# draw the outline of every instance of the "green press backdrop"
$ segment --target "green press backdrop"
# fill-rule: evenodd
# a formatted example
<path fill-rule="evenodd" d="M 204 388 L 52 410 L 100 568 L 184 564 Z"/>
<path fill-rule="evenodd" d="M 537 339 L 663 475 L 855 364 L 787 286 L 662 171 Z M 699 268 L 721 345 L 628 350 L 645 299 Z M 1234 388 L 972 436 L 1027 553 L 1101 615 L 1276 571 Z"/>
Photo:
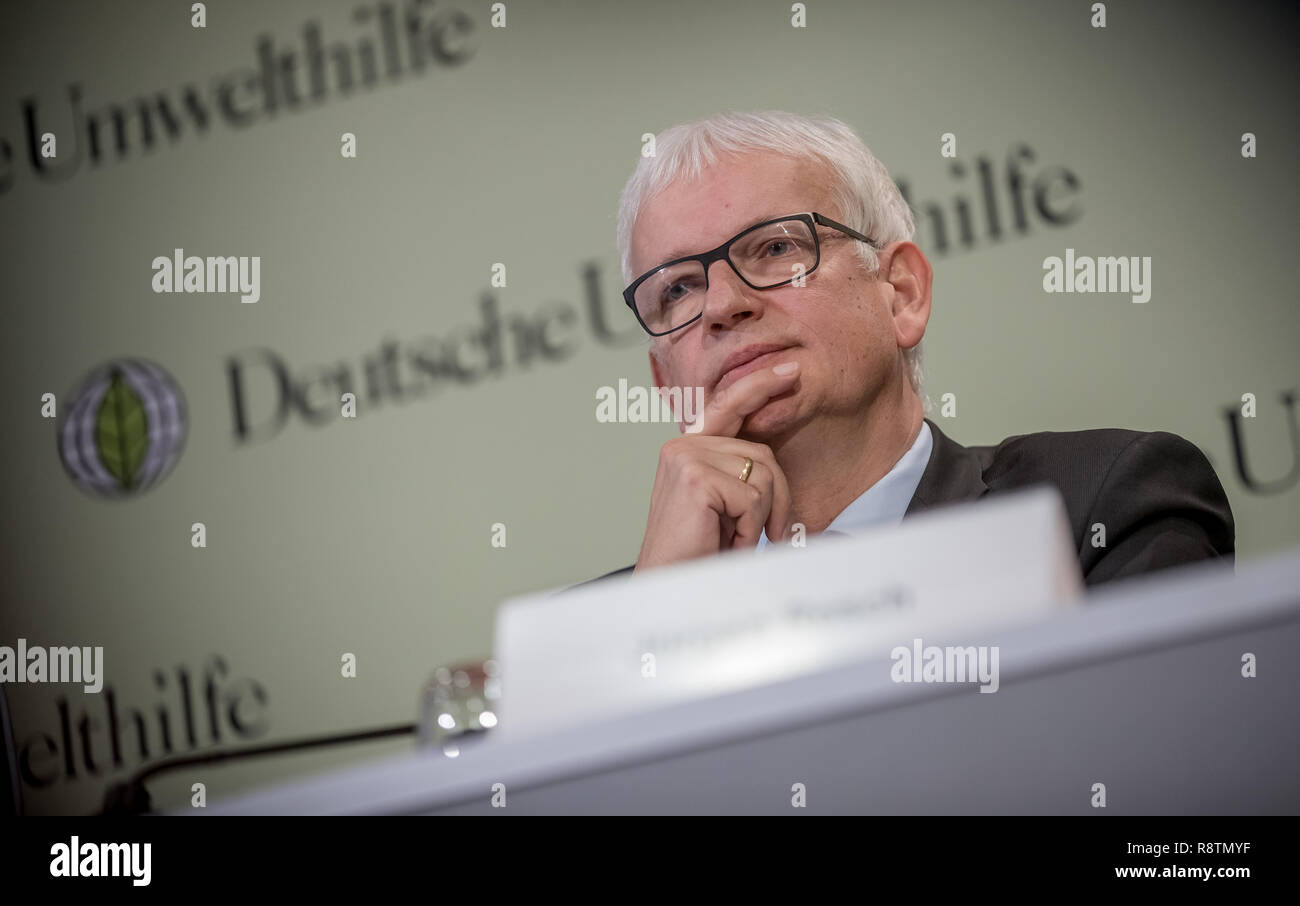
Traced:
<path fill-rule="evenodd" d="M 1281 395 L 1297 389 L 1295 8 L 1290 4 L 1108 3 L 1103 29 L 1090 2 L 431 2 L 207 3 L 203 28 L 188 2 L 49 3 L 0 5 L 0 350 L 2 644 L 104 646 L 105 691 L 86 695 L 75 685 L 7 685 L 30 811 L 94 811 L 107 784 L 168 753 L 174 755 L 408 722 L 433 666 L 489 654 L 495 606 L 515 594 L 571 583 L 632 562 L 639 546 L 658 448 L 674 426 L 597 422 L 597 387 L 650 383 L 645 341 L 623 304 L 614 239 L 616 200 L 649 132 L 722 110 L 782 109 L 844 118 L 905 185 L 935 270 L 933 317 L 924 342 L 927 395 L 955 399 L 956 416 L 930 412 L 953 438 L 974 445 L 1021 433 L 1111 426 L 1181 433 L 1215 463 L 1237 518 L 1239 562 L 1300 542 L 1295 436 Z M 171 774 L 151 785 L 159 805 L 181 806 L 199 781 L 209 797 L 413 744 L 407 739 Z M 125 458 L 153 483 L 105 497 L 94 488 L 114 464 L 93 442 L 96 405 L 120 371 L 153 434 Z M 1152 295 L 1044 293 L 1043 260 L 1070 249 L 1081 255 L 1150 257 Z M 154 293 L 152 259 L 184 255 L 261 257 L 259 302 L 229 294 Z M 1256 416 L 1240 419 L 1249 482 L 1239 475 L 1227 409 L 1239 410 L 1253 393 Z M 357 394 L 357 418 L 338 417 L 342 391 Z M 356 678 L 341 676 L 343 653 L 356 655 Z M 192 546 L 194 523 L 206 528 L 206 548 Z M 940 154 L 945 132 L 955 139 L 955 158 Z M 1018 213 L 1010 168 L 1022 178 Z"/>

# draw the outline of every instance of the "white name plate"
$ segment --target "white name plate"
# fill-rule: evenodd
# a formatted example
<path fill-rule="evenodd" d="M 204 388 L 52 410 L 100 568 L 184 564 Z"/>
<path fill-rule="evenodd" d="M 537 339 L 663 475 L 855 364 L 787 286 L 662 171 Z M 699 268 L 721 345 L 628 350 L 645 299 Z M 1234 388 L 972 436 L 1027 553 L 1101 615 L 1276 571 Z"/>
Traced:
<path fill-rule="evenodd" d="M 562 594 L 535 594 L 506 600 L 497 613 L 495 651 L 503 675 L 495 738 L 514 738 L 789 678 L 848 660 L 887 655 L 896 646 L 929 636 L 957 640 L 994 627 L 1044 618 L 1081 602 L 1083 584 L 1063 505 L 1056 488 L 1044 485 L 967 504 L 953 505 L 854 536 L 809 540 L 809 547 L 732 552 L 600 582 Z"/>

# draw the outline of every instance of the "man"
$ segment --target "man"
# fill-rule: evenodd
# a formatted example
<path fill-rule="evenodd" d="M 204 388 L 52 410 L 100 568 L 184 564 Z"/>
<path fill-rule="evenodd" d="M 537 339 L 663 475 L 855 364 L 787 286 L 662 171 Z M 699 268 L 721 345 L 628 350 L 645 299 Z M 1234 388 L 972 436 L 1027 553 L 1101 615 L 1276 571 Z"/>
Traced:
<path fill-rule="evenodd" d="M 799 523 L 807 535 L 854 532 L 939 507 L 1045 481 L 1056 485 L 1064 499 L 1085 582 L 1089 585 L 1205 558 L 1234 556 L 1234 526 L 1229 504 L 1211 465 L 1195 446 L 1174 434 L 1112 429 L 1018 435 L 995 446 L 963 447 L 926 418 L 920 394 L 920 346 L 931 312 L 932 267 L 915 243 L 912 213 L 887 172 L 849 127 L 837 120 L 770 113 L 721 115 L 669 129 L 655 138 L 655 156 L 643 158 L 620 199 L 619 242 L 628 303 L 651 338 L 650 365 L 656 387 L 705 388 L 703 414 L 661 449 L 643 542 L 636 564 L 607 575 L 646 570 L 721 552 L 785 542 Z M 1097 524 L 1104 526 L 1105 547 L 1093 545 Z"/>

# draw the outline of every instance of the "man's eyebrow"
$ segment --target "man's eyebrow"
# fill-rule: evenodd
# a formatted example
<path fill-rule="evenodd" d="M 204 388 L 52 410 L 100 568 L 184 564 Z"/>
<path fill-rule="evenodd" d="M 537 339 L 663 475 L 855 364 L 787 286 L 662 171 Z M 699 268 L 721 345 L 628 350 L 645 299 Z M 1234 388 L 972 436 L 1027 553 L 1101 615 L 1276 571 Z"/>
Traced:
<path fill-rule="evenodd" d="M 757 216 L 733 232 L 732 236 L 737 235 L 761 223 L 779 218 L 785 215 L 768 212 Z M 661 259 L 659 266 L 670 261 L 687 256 L 701 253 L 708 250 L 698 249 L 683 249 L 679 247 Z"/>

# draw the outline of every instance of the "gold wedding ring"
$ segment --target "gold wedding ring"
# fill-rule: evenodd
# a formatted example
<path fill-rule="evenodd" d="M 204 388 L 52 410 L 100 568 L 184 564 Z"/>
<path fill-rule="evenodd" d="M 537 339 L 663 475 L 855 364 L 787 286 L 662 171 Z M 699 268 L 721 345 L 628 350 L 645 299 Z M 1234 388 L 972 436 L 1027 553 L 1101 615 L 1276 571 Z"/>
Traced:
<path fill-rule="evenodd" d="M 753 468 L 754 462 L 751 458 L 747 457 L 745 459 L 744 466 L 739 476 L 740 480 L 747 483 Z"/>

